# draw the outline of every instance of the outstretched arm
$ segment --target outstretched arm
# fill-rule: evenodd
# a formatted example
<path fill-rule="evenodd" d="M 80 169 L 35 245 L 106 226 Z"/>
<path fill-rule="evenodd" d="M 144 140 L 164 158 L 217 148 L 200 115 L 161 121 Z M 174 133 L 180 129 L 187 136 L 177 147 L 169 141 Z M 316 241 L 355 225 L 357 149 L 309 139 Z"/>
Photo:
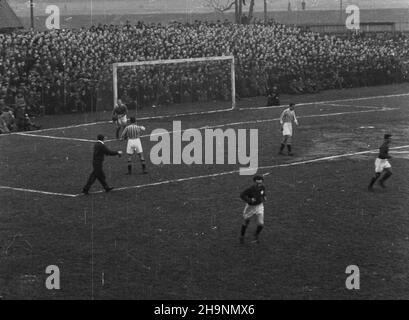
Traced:
<path fill-rule="evenodd" d="M 103 148 L 104 148 L 103 150 L 105 155 L 112 156 L 120 155 L 120 152 L 116 151 L 113 151 L 109 149 L 109 148 L 104 145 Z"/>

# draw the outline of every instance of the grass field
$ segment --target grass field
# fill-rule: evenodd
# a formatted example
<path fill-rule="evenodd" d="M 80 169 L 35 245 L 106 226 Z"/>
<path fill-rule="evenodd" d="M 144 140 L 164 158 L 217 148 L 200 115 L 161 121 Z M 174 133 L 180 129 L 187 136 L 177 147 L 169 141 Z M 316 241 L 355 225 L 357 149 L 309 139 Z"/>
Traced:
<path fill-rule="evenodd" d="M 112 140 L 115 128 L 106 121 L 90 125 L 71 127 L 84 121 L 93 122 L 92 116 L 47 117 L 42 120 L 47 129 L 25 135 L 14 134 L 0 137 L 0 295 L 5 299 L 255 299 L 409 299 L 409 201 L 408 196 L 409 160 L 409 85 L 402 85 L 327 92 L 317 95 L 290 97 L 299 103 L 297 109 L 300 125 L 295 134 L 294 157 L 278 157 L 277 152 L 281 137 L 277 119 L 283 108 L 262 108 L 263 99 L 242 100 L 237 111 L 206 115 L 146 120 L 142 122 L 147 128 L 147 136 L 142 139 L 147 159 L 154 143 L 149 140 L 149 133 L 156 128 L 172 129 L 172 120 L 181 120 L 183 129 L 212 127 L 259 130 L 259 173 L 266 175 L 265 183 L 269 199 L 266 205 L 266 226 L 259 245 L 250 243 L 253 224 L 244 245 L 240 245 L 238 239 L 243 205 L 238 194 L 251 183 L 251 178 L 237 174 L 238 165 L 173 165 L 153 166 L 148 162 L 149 175 L 141 175 L 138 170 L 132 177 L 125 176 L 127 159 L 109 158 L 104 165 L 108 180 L 118 190 L 109 194 L 102 193 L 98 184 L 94 184 L 90 197 L 79 194 L 91 169 L 92 143 L 97 133 L 104 133 Z M 368 193 L 366 188 L 373 171 L 375 152 L 387 131 L 393 134 L 393 176 L 388 183 L 388 189 Z M 348 265 L 358 265 L 361 272 L 361 290 L 352 292 L 345 288 L 345 270 Z M 50 291 L 44 287 L 47 265 L 57 265 L 61 271 L 61 291 Z M 125 149 L 124 142 L 110 141 L 109 146 L 114 149 Z M 55 125 L 68 127 L 51 129 Z"/>

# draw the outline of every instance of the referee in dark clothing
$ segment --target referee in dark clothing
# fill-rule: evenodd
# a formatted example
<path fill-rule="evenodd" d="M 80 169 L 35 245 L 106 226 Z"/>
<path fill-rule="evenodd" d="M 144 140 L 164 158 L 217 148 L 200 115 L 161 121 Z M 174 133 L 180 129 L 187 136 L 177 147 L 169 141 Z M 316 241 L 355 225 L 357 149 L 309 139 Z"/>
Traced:
<path fill-rule="evenodd" d="M 120 157 L 123 153 L 120 151 L 112 151 L 105 146 L 104 141 L 104 135 L 98 135 L 97 139 L 99 140 L 94 144 L 93 163 L 93 170 L 88 179 L 87 183 L 84 187 L 82 193 L 88 195 L 91 187 L 94 182 L 98 179 L 98 180 L 104 188 L 106 192 L 113 190 L 113 187 L 109 187 L 107 183 L 106 184 L 106 179 L 105 174 L 103 170 L 103 164 L 105 156 L 114 156 L 118 155 Z"/>

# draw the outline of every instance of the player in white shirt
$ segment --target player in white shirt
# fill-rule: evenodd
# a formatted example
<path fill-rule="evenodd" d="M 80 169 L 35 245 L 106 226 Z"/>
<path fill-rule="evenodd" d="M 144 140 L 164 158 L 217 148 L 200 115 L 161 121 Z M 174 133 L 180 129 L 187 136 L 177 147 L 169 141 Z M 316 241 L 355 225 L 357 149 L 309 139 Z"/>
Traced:
<path fill-rule="evenodd" d="M 290 103 L 289 108 L 285 109 L 282 113 L 280 117 L 280 122 L 283 139 L 281 143 L 280 151 L 279 153 L 280 155 L 284 155 L 284 150 L 287 145 L 288 155 L 293 157 L 292 148 L 293 126 L 293 121 L 298 127 L 298 121 L 295 112 L 295 105 L 294 103 Z"/>
<path fill-rule="evenodd" d="M 135 117 L 130 117 L 130 125 L 127 126 L 122 133 L 121 138 L 123 140 L 128 140 L 127 144 L 128 166 L 128 175 L 132 175 L 132 156 L 137 153 L 141 162 L 144 175 L 147 173 L 146 166 L 146 162 L 144 158 L 142 145 L 140 137 L 142 131 L 145 131 L 145 127 L 137 125 Z"/>

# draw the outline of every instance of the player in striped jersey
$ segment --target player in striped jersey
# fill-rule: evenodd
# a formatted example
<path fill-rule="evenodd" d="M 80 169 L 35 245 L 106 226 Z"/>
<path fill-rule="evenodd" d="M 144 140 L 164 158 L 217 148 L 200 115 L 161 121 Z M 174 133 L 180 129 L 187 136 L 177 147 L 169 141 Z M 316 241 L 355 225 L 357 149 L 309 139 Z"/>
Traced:
<path fill-rule="evenodd" d="M 145 127 L 137 125 L 135 117 L 130 117 L 130 125 L 127 126 L 122 133 L 121 138 L 123 140 L 128 140 L 127 144 L 128 166 L 128 175 L 132 175 L 132 157 L 136 151 L 141 162 L 142 166 L 143 173 L 146 174 L 147 172 L 146 167 L 146 163 L 144 158 L 142 146 L 140 138 L 142 131 L 145 131 Z"/>
<path fill-rule="evenodd" d="M 295 110 L 295 105 L 294 103 L 290 103 L 289 108 L 285 109 L 282 113 L 280 117 L 281 130 L 283 135 L 283 140 L 282 140 L 279 154 L 284 155 L 283 151 L 284 151 L 285 146 L 287 146 L 288 151 L 288 155 L 293 156 L 292 149 L 293 124 L 292 126 L 293 121 L 298 127 L 298 121 L 296 117 Z"/>
<path fill-rule="evenodd" d="M 119 99 L 117 104 L 114 109 L 112 115 L 112 119 L 114 123 L 115 123 L 117 128 L 116 131 L 116 138 L 119 139 L 119 135 L 121 128 L 125 128 L 127 124 L 128 119 L 127 118 L 128 113 L 128 109 L 126 105 Z"/>

